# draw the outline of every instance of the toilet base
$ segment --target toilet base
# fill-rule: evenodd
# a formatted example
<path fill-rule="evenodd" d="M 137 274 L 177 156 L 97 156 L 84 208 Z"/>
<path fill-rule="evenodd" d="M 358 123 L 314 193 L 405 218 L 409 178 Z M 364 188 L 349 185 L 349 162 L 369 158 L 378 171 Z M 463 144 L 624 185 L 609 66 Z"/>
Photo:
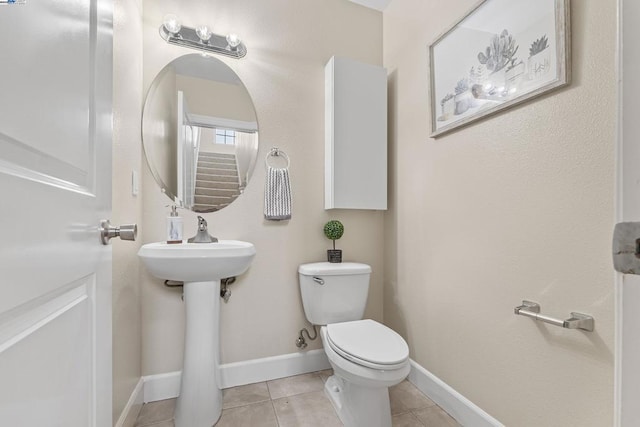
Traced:
<path fill-rule="evenodd" d="M 387 387 L 370 387 L 358 385 L 344 380 L 337 375 L 333 375 L 325 382 L 325 392 L 345 427 L 391 427 L 391 414 L 389 396 Z"/>

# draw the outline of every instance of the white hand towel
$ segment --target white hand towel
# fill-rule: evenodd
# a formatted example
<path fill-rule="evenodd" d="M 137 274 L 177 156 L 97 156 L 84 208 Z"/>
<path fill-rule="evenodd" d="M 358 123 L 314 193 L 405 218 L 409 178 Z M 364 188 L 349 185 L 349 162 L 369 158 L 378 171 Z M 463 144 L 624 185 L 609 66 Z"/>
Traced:
<path fill-rule="evenodd" d="M 291 218 L 291 190 L 288 168 L 273 168 L 267 165 L 267 173 L 265 187 L 264 218 L 268 220 L 287 220 Z"/>

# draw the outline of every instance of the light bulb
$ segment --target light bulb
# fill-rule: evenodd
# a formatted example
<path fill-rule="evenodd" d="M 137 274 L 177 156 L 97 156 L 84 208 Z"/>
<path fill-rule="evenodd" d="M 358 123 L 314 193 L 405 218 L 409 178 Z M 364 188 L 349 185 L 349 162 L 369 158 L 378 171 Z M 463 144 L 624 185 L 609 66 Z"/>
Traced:
<path fill-rule="evenodd" d="M 180 19 L 175 15 L 171 14 L 167 14 L 163 20 L 163 25 L 166 30 L 170 33 L 174 35 L 180 32 L 181 28 L 182 28 Z"/>
<path fill-rule="evenodd" d="M 196 33 L 200 39 L 203 43 L 207 43 L 210 38 L 211 38 L 212 34 L 212 33 L 208 27 L 209 26 L 203 25 L 195 28 Z"/>
<path fill-rule="evenodd" d="M 226 35 L 226 39 L 228 44 L 230 48 L 234 50 L 240 45 L 241 41 L 238 36 L 237 34 L 233 33 Z"/>

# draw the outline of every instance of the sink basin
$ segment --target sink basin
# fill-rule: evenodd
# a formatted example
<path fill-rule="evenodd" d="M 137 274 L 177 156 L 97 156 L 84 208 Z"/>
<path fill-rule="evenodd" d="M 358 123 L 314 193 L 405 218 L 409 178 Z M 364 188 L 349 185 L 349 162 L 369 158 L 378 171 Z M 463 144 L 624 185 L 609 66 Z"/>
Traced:
<path fill-rule="evenodd" d="M 196 243 L 168 244 L 164 242 L 152 243 L 143 245 L 138 253 L 149 272 L 157 278 L 188 282 L 213 281 L 242 274 L 247 270 L 256 252 L 254 245 L 248 242 L 232 240 L 221 240 L 215 243 Z"/>

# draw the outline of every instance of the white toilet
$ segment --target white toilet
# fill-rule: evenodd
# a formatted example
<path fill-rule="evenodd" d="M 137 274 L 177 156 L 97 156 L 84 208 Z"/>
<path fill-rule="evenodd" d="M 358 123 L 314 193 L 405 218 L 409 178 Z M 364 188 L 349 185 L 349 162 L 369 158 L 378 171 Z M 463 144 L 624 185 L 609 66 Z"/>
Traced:
<path fill-rule="evenodd" d="M 313 325 L 322 325 L 320 333 L 326 354 L 335 373 L 327 381 L 324 388 L 345 427 L 391 427 L 391 418 L 388 388 L 401 382 L 410 372 L 408 345 L 401 336 L 386 326 L 369 319 L 362 320 L 367 300 L 371 266 L 359 263 L 335 263 L 322 262 L 301 265 L 298 270 L 303 306 L 307 318 Z"/>

